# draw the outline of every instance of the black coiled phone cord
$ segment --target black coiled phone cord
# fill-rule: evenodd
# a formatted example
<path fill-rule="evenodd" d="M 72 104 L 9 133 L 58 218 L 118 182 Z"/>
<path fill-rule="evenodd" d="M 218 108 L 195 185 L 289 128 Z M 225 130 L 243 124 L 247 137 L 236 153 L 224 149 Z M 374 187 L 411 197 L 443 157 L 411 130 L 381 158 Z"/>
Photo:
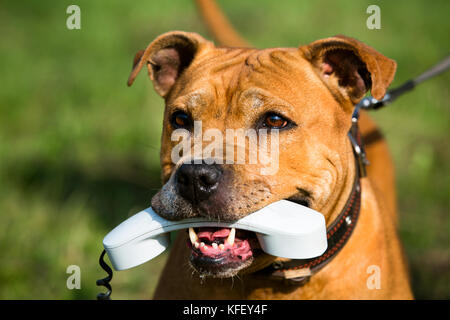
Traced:
<path fill-rule="evenodd" d="M 105 270 L 108 274 L 108 276 L 102 279 L 97 280 L 96 283 L 97 286 L 103 286 L 107 288 L 109 290 L 105 293 L 99 293 L 97 296 L 97 300 L 111 300 L 111 296 L 112 290 L 111 286 L 109 283 L 112 279 L 113 275 L 113 271 L 112 270 L 104 260 L 104 256 L 106 252 L 104 249 L 99 259 L 99 263 L 103 270 Z"/>

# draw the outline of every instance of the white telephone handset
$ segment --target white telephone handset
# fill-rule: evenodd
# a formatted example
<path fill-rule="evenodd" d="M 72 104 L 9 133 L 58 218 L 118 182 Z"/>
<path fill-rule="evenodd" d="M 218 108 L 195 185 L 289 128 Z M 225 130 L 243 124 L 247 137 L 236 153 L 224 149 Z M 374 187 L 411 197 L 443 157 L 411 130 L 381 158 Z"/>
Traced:
<path fill-rule="evenodd" d="M 237 221 L 225 222 L 212 221 L 205 218 L 195 218 L 176 221 L 166 220 L 154 212 L 152 208 L 148 208 L 136 214 L 123 222 L 110 232 L 103 240 L 104 247 L 115 270 L 123 270 L 131 268 L 151 260 L 163 252 L 169 245 L 171 231 L 193 227 L 233 227 L 255 232 L 258 240 L 263 251 L 274 256 L 295 259 L 303 259 L 317 257 L 324 253 L 327 248 L 327 241 L 325 220 L 322 214 L 307 207 L 286 200 L 282 200 L 271 204 Z"/>

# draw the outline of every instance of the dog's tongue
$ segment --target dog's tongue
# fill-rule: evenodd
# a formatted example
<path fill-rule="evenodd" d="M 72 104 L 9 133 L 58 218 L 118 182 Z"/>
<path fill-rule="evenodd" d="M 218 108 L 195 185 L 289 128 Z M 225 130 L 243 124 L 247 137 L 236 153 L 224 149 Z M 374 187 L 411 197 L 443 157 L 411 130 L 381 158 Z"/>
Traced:
<path fill-rule="evenodd" d="M 205 239 L 211 242 L 215 240 L 213 239 L 220 238 L 225 238 L 229 236 L 230 230 L 229 228 L 224 228 L 220 229 L 214 228 L 209 228 L 203 227 L 205 228 L 199 228 L 199 232 L 197 234 L 200 240 Z"/>
<path fill-rule="evenodd" d="M 229 257 L 226 259 L 238 259 L 244 261 L 253 255 L 252 247 L 259 248 L 256 238 L 252 239 L 250 234 L 242 230 L 231 229 L 229 228 L 205 227 L 199 227 L 196 233 L 194 229 L 189 229 L 189 239 L 187 244 L 193 251 L 192 255 L 197 256 L 202 255 L 207 257 L 216 258 L 220 256 L 223 257 Z"/>

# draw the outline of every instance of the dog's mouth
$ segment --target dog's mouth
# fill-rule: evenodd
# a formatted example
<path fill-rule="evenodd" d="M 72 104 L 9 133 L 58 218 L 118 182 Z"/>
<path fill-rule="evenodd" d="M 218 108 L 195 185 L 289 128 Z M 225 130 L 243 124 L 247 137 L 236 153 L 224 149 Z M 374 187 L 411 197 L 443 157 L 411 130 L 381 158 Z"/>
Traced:
<path fill-rule="evenodd" d="M 190 261 L 191 265 L 202 275 L 217 277 L 229 277 L 234 275 L 252 263 L 254 256 L 260 253 L 260 248 L 259 243 L 254 232 L 232 228 L 199 227 L 201 228 L 188 228 L 189 238 L 187 242 L 188 246 L 191 250 Z"/>

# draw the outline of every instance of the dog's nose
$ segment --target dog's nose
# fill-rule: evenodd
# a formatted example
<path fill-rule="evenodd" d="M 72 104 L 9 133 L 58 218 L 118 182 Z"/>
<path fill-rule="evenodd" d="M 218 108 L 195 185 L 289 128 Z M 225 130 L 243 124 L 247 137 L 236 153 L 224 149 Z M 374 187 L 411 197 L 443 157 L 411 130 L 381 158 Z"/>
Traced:
<path fill-rule="evenodd" d="M 178 193 L 187 200 L 192 202 L 205 200 L 209 198 L 216 190 L 218 188 L 219 182 L 222 176 L 222 169 L 216 164 L 197 164 L 183 163 L 178 169 L 176 173 L 176 185 Z"/>

